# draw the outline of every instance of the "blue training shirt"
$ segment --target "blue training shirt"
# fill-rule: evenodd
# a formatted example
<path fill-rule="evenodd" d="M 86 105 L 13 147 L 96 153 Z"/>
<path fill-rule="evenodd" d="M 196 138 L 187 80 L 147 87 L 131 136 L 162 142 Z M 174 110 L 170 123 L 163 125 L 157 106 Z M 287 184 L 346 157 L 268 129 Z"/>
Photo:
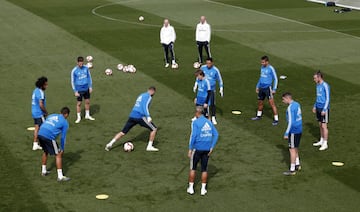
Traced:
<path fill-rule="evenodd" d="M 46 101 L 45 94 L 43 90 L 39 88 L 35 88 L 32 94 L 32 103 L 31 110 L 33 119 L 34 118 L 40 118 L 44 116 L 45 115 L 43 111 L 41 110 L 40 105 L 40 101 L 42 100 L 45 107 L 46 105 Z"/>
<path fill-rule="evenodd" d="M 90 72 L 87 66 L 83 65 L 82 67 L 76 66 L 73 69 L 71 73 L 71 83 L 73 91 L 76 92 L 82 91 L 86 91 L 90 88 L 92 88 L 92 80 Z"/>
<path fill-rule="evenodd" d="M 275 91 L 276 91 L 278 84 L 278 80 L 277 76 L 276 71 L 273 66 L 269 65 L 265 66 L 261 66 L 261 70 L 260 77 L 256 86 L 256 88 L 267 88 L 272 86 L 272 90 Z"/>
<path fill-rule="evenodd" d="M 316 108 L 322 109 L 325 113 L 330 107 L 330 87 L 327 83 L 323 81 L 322 83 L 316 85 L 316 101 L 314 105 L 315 109 Z"/>
<path fill-rule="evenodd" d="M 196 150 L 209 151 L 209 150 L 214 148 L 218 140 L 218 132 L 212 122 L 210 121 L 202 115 L 194 121 L 192 123 L 191 128 L 191 132 L 189 144 L 189 150 Z"/>
<path fill-rule="evenodd" d="M 213 65 L 210 69 L 206 66 L 208 65 L 204 65 L 200 68 L 205 74 L 205 78 L 209 80 L 211 86 L 211 90 L 215 90 L 216 88 L 216 81 L 218 81 L 219 85 L 219 87 L 223 87 L 223 82 L 219 69 Z"/>
<path fill-rule="evenodd" d="M 147 92 L 140 94 L 136 100 L 135 104 L 129 116 L 129 117 L 133 118 L 137 118 L 150 117 L 149 108 L 150 105 L 152 100 L 152 96 Z"/>
<path fill-rule="evenodd" d="M 288 124 L 287 128 L 285 132 L 284 136 L 288 136 L 290 134 L 298 134 L 302 133 L 302 115 L 301 108 L 299 103 L 295 101 L 292 101 L 289 105 L 286 111 L 286 117 Z"/>
<path fill-rule="evenodd" d="M 41 125 L 38 135 L 46 138 L 50 140 L 55 140 L 61 132 L 61 144 L 60 146 L 61 150 L 64 150 L 66 141 L 66 137 L 67 131 L 69 126 L 67 121 L 63 115 L 61 114 L 52 114 L 47 117 L 45 122 Z"/>
<path fill-rule="evenodd" d="M 197 80 L 198 87 L 197 88 L 197 97 L 196 95 L 197 100 L 197 104 L 203 105 L 205 102 L 207 98 L 208 93 L 211 89 L 210 83 L 208 79 L 204 78 L 203 80 Z"/>

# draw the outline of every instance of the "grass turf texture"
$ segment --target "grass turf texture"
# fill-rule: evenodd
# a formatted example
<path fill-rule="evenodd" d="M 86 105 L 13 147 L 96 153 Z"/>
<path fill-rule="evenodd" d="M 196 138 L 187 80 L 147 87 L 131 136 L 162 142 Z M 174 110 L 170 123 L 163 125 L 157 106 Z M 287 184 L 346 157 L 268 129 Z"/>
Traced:
<path fill-rule="evenodd" d="M 359 100 L 359 77 L 356 72 L 359 62 L 356 52 L 360 43 L 358 27 L 359 13 L 353 12 L 341 15 L 332 13 L 332 9 L 298 0 L 289 5 L 283 0 L 278 0 L 265 3 L 259 0 L 247 1 L 222 1 L 217 3 L 201 1 L 132 1 L 101 8 L 96 12 L 116 20 L 112 21 L 91 14 L 92 9 L 109 1 L 13 1 L 0 1 L 0 23 L 4 31 L 0 35 L 2 46 L 0 51 L 1 97 L 5 100 L 0 117 L 5 121 L 1 131 L 1 148 L 2 158 L 0 175 L 4 180 L 0 185 L 2 195 L 1 210 L 64 211 L 160 211 L 168 210 L 193 211 L 205 208 L 211 211 L 283 211 L 291 208 L 299 211 L 312 210 L 355 211 L 358 207 L 360 186 L 357 179 L 360 172 L 356 128 L 359 118 L 356 111 Z M 192 65 L 196 57 L 193 28 L 200 14 L 206 14 L 213 27 L 212 51 L 225 81 L 225 99 L 218 98 L 218 128 L 221 137 L 210 163 L 209 171 L 210 177 L 208 196 L 201 198 L 198 185 L 195 196 L 190 196 L 185 193 L 188 171 L 187 144 L 193 107 L 191 102 L 194 95 L 191 90 L 194 79 Z M 259 122 L 248 121 L 256 109 L 256 97 L 254 89 L 258 77 L 259 59 L 263 54 L 268 54 L 279 75 L 287 75 L 288 79 L 280 81 L 278 94 L 289 90 L 302 105 L 304 120 L 304 133 L 301 146 L 302 171 L 292 179 L 280 175 L 288 166 L 288 155 L 286 142 L 281 139 L 285 127 L 284 118 L 285 106 L 280 104 L 280 95 L 276 95 L 281 121 L 280 126 L 272 127 L 269 106 L 265 112 L 265 118 Z M 40 177 L 40 152 L 31 151 L 32 134 L 25 129 L 32 124 L 29 109 L 30 96 L 36 78 L 45 74 L 49 79 L 49 87 L 46 92 L 49 111 L 56 112 L 64 105 L 71 106 L 70 129 L 64 160 L 64 170 L 73 180 L 67 183 L 57 183 L 55 164 L 50 160 L 51 175 L 45 178 Z M 124 153 L 120 144 L 109 153 L 103 150 L 106 143 L 123 125 L 138 94 L 150 85 L 159 87 L 151 108 L 152 116 L 159 129 L 157 140 L 158 153 L 144 153 L 148 132 L 136 127 L 121 143 L 131 139 L 135 145 L 135 152 Z M 75 101 L 70 87 L 69 76 L 77 55 L 94 55 L 92 112 L 97 120 L 92 123 L 85 121 L 78 125 L 73 124 L 75 116 Z M 315 91 L 311 73 L 318 68 L 324 68 L 327 81 L 331 84 L 332 92 L 329 150 L 320 153 L 310 145 L 318 136 L 316 123 L 311 112 Z M 177 72 L 163 68 L 162 51 L 157 39 L 163 17 L 169 17 L 177 32 L 176 50 L 180 67 Z M 134 75 L 115 72 L 113 77 L 106 77 L 102 71 L 108 67 L 115 68 L 119 62 L 135 64 L 139 72 Z M 138 25 L 124 22 L 136 22 L 139 15 L 145 16 L 145 23 L 160 27 Z M 111 196 L 107 201 L 95 201 L 95 194 L 106 193 Z M 345 166 L 340 168 L 330 166 L 333 160 L 345 161 Z M 230 113 L 234 109 L 242 110 L 242 115 L 236 117 Z"/>

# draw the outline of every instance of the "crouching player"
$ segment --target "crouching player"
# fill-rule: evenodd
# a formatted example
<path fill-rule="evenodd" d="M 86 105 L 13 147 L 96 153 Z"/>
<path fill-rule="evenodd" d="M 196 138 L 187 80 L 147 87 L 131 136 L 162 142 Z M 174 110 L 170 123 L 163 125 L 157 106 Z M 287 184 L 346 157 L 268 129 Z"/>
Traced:
<path fill-rule="evenodd" d="M 48 154 L 55 155 L 56 159 L 56 164 L 58 176 L 57 181 L 68 181 L 71 179 L 63 175 L 62 168 L 62 154 L 63 156 L 66 140 L 66 136 L 68 128 L 68 123 L 66 119 L 68 118 L 70 111 L 68 107 L 61 108 L 61 114 L 52 114 L 48 116 L 45 122 L 41 125 L 38 136 L 39 140 L 44 152 L 42 156 L 42 171 L 41 175 L 44 176 L 48 175 L 50 172 L 47 170 L 46 166 Z M 55 140 L 61 132 L 61 142 L 60 147 Z"/>
<path fill-rule="evenodd" d="M 288 140 L 290 156 L 290 170 L 283 173 L 283 174 L 288 176 L 295 175 L 297 171 L 301 169 L 298 150 L 302 133 L 302 114 L 300 104 L 292 99 L 292 95 L 291 94 L 287 92 L 282 95 L 282 102 L 289 105 L 286 111 L 286 117 L 288 124 L 287 128 L 284 135 L 284 139 Z"/>

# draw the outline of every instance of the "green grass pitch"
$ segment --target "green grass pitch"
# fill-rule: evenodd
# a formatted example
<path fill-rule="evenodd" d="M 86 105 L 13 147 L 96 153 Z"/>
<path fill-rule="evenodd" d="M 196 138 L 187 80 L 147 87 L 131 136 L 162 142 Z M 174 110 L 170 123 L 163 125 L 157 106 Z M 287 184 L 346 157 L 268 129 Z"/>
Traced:
<path fill-rule="evenodd" d="M 360 11 L 341 14 L 333 13 L 333 9 L 301 0 L 180 0 L 95 0 L 61 1 L 39 0 L 0 0 L 0 92 L 1 96 L 0 165 L 0 211 L 265 211 L 358 211 L 360 194 L 359 139 L 358 135 L 360 92 L 360 77 L 358 71 L 360 64 Z M 192 100 L 194 96 L 192 89 L 194 80 L 192 64 L 196 59 L 197 54 L 194 38 L 194 29 L 200 15 L 206 15 L 212 27 L 212 53 L 224 79 L 225 98 L 217 97 L 219 142 L 209 164 L 208 196 L 201 197 L 198 180 L 195 195 L 191 196 L 186 193 L 188 169 L 187 147 L 193 108 Z M 67 104 L 72 110 L 69 120 L 70 126 L 64 159 L 64 173 L 73 179 L 66 183 L 56 183 L 56 170 L 53 157 L 47 163 L 52 172 L 48 177 L 40 177 L 40 151 L 31 151 L 32 133 L 25 129 L 33 125 L 30 110 L 30 100 L 35 80 L 42 75 L 49 77 L 49 86 L 46 92 L 48 109 L 52 114 Z M 161 152 L 145 152 L 149 132 L 139 127 L 135 128 L 110 152 L 104 152 L 105 144 L 122 128 L 137 96 L 152 84 L 158 88 L 150 110 L 154 121 L 160 127 L 155 143 Z M 286 126 L 284 119 L 286 106 L 281 103 L 280 93 L 290 91 L 302 105 L 304 129 L 300 152 L 303 170 L 293 177 L 282 176 L 282 172 L 288 168 L 288 157 L 287 143 L 281 139 Z M 249 121 L 256 111 L 255 87 L 259 72 L 259 57 L 268 54 L 279 75 L 287 75 L 288 79 L 279 81 L 279 88 L 276 100 L 280 116 L 280 126 L 271 126 L 271 109 L 266 105 L 264 119 L 258 123 Z M 70 72 L 78 55 L 91 55 L 95 57 L 92 73 L 94 85 L 91 110 L 96 122 L 83 121 L 75 126 L 75 101 L 70 84 Z M 318 127 L 311 110 L 315 96 L 315 87 L 311 75 L 318 69 L 323 70 L 332 90 L 329 149 L 321 153 L 311 145 L 318 137 Z M 169 18 L 177 33 L 175 49 L 180 69 L 174 71 L 163 67 L 163 55 L 159 40 L 159 31 L 164 17 Z M 125 74 L 115 70 L 118 63 L 133 64 L 138 68 L 137 74 Z M 135 152 L 123 153 L 122 143 L 128 140 L 134 141 Z M 104 201 L 95 200 L 95 194 L 108 193 L 110 198 Z M 336 160 L 345 162 L 345 166 L 337 168 L 330 164 Z M 107 68 L 112 68 L 115 74 L 109 78 L 103 72 Z M 242 110 L 242 116 L 230 114 L 233 109 Z M 140 24 L 137 19 L 142 14 L 146 20 Z"/>

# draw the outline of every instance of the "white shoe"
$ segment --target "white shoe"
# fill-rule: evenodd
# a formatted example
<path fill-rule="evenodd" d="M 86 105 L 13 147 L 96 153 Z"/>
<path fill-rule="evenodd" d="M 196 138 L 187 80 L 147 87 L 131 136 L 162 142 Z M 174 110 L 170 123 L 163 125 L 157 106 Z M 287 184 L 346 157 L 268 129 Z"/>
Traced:
<path fill-rule="evenodd" d="M 36 142 L 34 142 L 33 145 L 32 150 L 35 150 L 33 151 L 38 150 L 42 150 L 42 147 Z"/>
<path fill-rule="evenodd" d="M 77 118 L 75 122 L 76 123 L 80 123 L 81 119 L 82 118 Z"/>
<path fill-rule="evenodd" d="M 212 119 L 212 123 L 215 125 L 217 125 L 217 122 L 215 116 L 213 116 Z"/>
<path fill-rule="evenodd" d="M 191 195 L 195 194 L 194 193 L 194 189 L 192 187 L 188 187 L 187 189 L 187 193 Z"/>
<path fill-rule="evenodd" d="M 202 196 L 206 195 L 207 191 L 206 189 L 201 189 L 201 194 Z"/>
<path fill-rule="evenodd" d="M 167 68 L 171 65 L 168 63 L 167 63 L 165 64 L 165 68 Z"/>
<path fill-rule="evenodd" d="M 159 151 L 159 149 L 152 146 L 147 146 L 146 151 Z"/>
<path fill-rule="evenodd" d="M 319 141 L 315 143 L 313 143 L 313 146 L 322 146 L 323 145 L 323 141 Z"/>
<path fill-rule="evenodd" d="M 321 151 L 328 149 L 328 145 L 326 144 L 325 144 L 321 145 L 322 146 L 318 149 Z"/>
<path fill-rule="evenodd" d="M 107 144 L 105 148 L 106 151 L 111 151 L 109 150 L 113 147 L 111 146 L 113 145 Z"/>
<path fill-rule="evenodd" d="M 85 119 L 93 121 L 94 120 L 96 119 L 94 118 L 89 115 L 90 116 L 85 116 Z"/>

